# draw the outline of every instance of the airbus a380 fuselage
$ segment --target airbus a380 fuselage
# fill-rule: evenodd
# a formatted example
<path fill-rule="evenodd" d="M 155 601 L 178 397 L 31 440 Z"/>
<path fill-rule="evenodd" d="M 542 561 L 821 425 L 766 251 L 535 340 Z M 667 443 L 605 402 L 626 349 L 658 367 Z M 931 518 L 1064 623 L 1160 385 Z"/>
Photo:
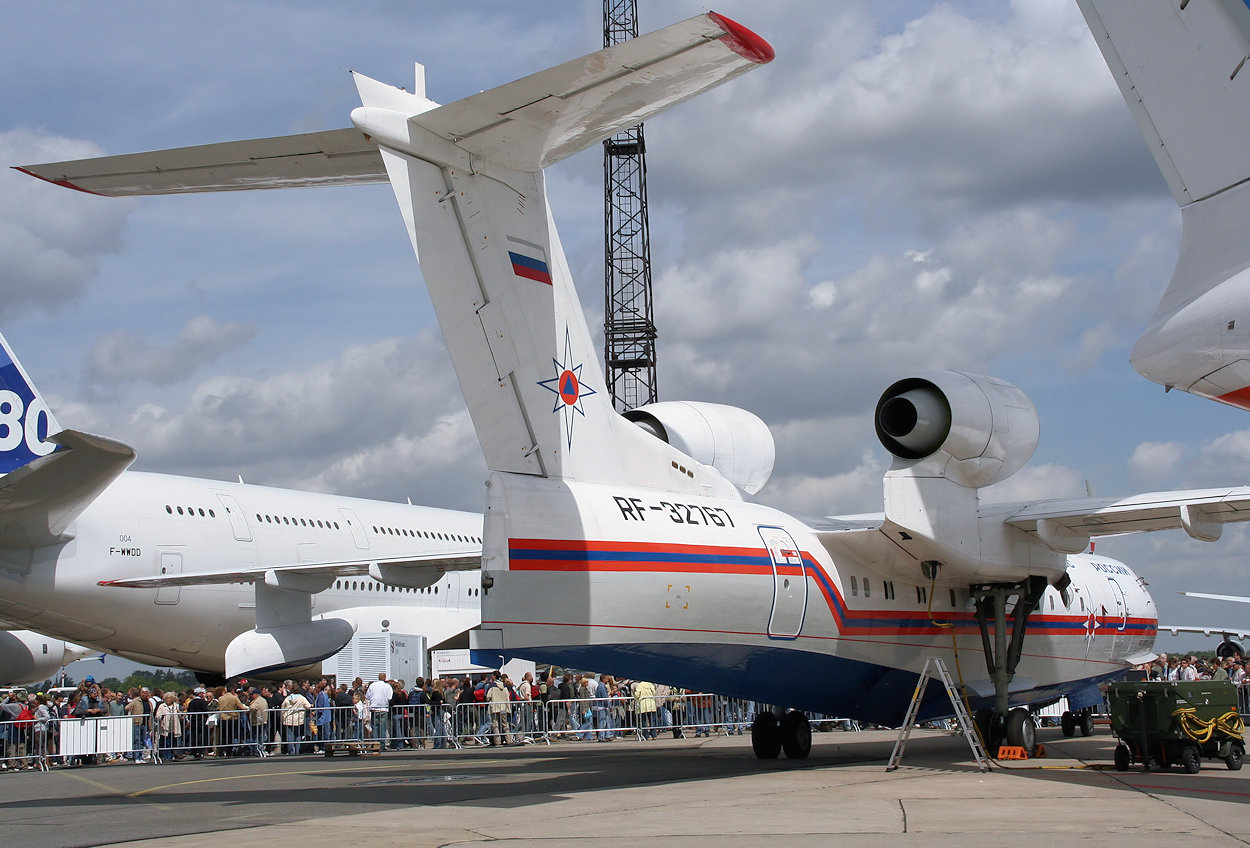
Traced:
<path fill-rule="evenodd" d="M 474 556 L 480 548 L 481 518 L 478 514 L 129 470 L 112 482 L 68 528 L 68 542 L 30 549 L 0 551 L 0 619 L 139 661 L 223 674 L 225 649 L 234 638 L 256 626 L 256 597 L 252 585 L 243 583 L 129 589 L 100 584 L 123 579 L 273 565 L 402 557 L 422 553 L 462 552 Z M 480 616 L 478 573 L 451 571 L 427 588 L 392 586 L 366 575 L 338 577 L 324 592 L 312 595 L 312 615 L 347 616 L 360 630 L 424 634 L 431 647 L 475 626 Z"/>

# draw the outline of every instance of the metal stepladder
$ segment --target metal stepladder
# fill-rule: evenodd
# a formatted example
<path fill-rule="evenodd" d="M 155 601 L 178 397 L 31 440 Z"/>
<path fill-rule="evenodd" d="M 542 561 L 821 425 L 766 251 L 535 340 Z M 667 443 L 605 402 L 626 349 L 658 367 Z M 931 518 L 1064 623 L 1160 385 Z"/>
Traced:
<path fill-rule="evenodd" d="M 975 761 L 982 773 L 989 770 L 989 760 L 962 699 L 942 659 L 935 656 L 928 656 L 917 683 L 915 691 L 895 745 L 885 770 L 890 771 L 897 769 L 904 753 L 905 747 L 915 723 L 930 678 L 937 678 L 942 682 L 950 701 L 961 730 L 971 749 Z"/>

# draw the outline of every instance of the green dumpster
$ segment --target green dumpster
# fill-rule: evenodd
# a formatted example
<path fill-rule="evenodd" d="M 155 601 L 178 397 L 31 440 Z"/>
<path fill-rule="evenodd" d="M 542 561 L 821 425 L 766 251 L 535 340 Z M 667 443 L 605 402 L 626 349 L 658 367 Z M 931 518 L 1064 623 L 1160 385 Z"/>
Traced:
<path fill-rule="evenodd" d="M 1119 740 L 1115 753 L 1115 768 L 1124 772 L 1133 763 L 1140 763 L 1146 771 L 1178 765 L 1189 773 L 1198 773 L 1203 757 L 1222 759 L 1230 770 L 1240 769 L 1244 756 L 1243 724 L 1238 711 L 1237 687 L 1229 681 L 1146 681 L 1113 683 L 1108 690 L 1112 731 Z"/>

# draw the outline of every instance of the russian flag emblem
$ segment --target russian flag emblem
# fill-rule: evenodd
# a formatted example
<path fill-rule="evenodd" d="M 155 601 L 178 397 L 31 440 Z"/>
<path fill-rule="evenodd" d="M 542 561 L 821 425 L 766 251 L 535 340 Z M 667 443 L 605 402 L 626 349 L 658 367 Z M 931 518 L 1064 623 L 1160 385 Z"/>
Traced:
<path fill-rule="evenodd" d="M 548 285 L 553 285 L 545 251 L 542 246 L 510 236 L 508 236 L 509 247 L 508 254 L 513 272 L 517 276 L 532 280 Z"/>

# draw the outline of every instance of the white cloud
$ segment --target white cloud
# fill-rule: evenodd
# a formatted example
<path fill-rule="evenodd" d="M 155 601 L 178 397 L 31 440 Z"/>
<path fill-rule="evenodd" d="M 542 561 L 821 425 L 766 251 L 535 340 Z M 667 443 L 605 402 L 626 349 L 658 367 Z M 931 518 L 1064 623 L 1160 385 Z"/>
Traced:
<path fill-rule="evenodd" d="M 222 324 L 207 316 L 199 316 L 188 321 L 174 344 L 163 348 L 149 345 L 129 331 L 119 330 L 104 336 L 92 348 L 87 374 L 90 379 L 110 383 L 133 381 L 147 381 L 158 384 L 168 384 L 188 376 L 204 365 L 214 362 L 227 352 L 251 340 L 257 331 L 254 324 L 230 323 Z"/>
<path fill-rule="evenodd" d="M 0 169 L 0 265 L 4 269 L 3 296 L 0 300 L 0 317 L 8 319 L 38 308 L 53 310 L 76 299 L 97 271 L 101 257 L 121 249 L 121 233 L 129 204 L 70 191 L 49 190 L 46 184 L 6 166 Z M 19 129 L 0 131 L 0 163 L 27 165 L 100 155 L 102 151 L 95 144 Z"/>

